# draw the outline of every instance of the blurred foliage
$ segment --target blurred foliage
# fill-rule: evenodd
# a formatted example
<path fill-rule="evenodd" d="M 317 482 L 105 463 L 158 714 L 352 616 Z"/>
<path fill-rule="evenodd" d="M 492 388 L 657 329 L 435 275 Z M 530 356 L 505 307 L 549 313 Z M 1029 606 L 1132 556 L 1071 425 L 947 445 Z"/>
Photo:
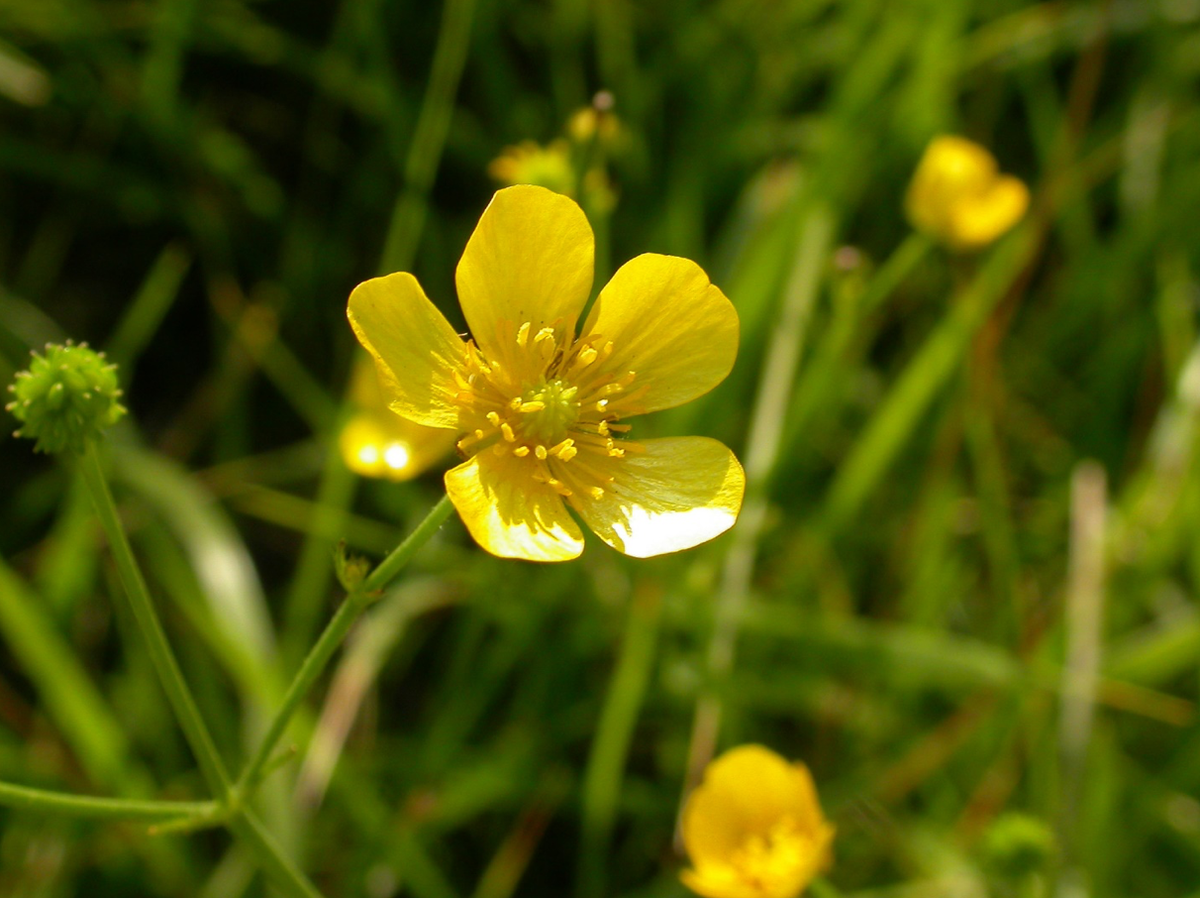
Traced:
<path fill-rule="evenodd" d="M 439 495 L 437 472 L 409 484 L 354 480 L 335 452 L 354 346 L 343 312 L 350 289 L 382 268 L 410 268 L 456 325 L 453 266 L 493 187 L 487 166 L 508 147 L 551 142 L 600 89 L 611 92 L 625 140 L 606 160 L 616 206 L 597 215 L 600 285 L 621 261 L 648 250 L 696 258 L 740 309 L 743 347 L 733 376 L 704 400 L 644 422 L 638 432 L 710 434 L 741 453 L 753 482 L 738 530 L 692 553 L 633 563 L 597 544 L 570 566 L 532 566 L 486 557 L 452 521 L 354 633 L 335 670 L 290 733 L 299 750 L 266 783 L 261 812 L 327 895 L 505 898 L 514 895 L 681 897 L 673 838 L 697 701 L 721 708 L 720 745 L 757 741 L 809 764 L 838 835 L 821 896 L 1200 895 L 1200 731 L 1195 714 L 1200 654 L 1200 346 L 1197 328 L 1200 184 L 1200 4 L 1193 0 L 658 0 L 449 0 L 445 5 L 361 0 L 10 0 L 0 5 L 0 367 L 5 382 L 46 340 L 85 339 L 121 363 L 129 415 L 107 441 L 114 489 L 188 679 L 234 770 L 337 600 L 333 546 L 384 554 Z M 86 496 L 71 470 L 6 437 L 0 445 L 4 523 L 0 530 L 0 780 L 109 796 L 204 798 L 203 784 L 115 594 L 116 578 Z M 0 895 L 232 896 L 266 891 L 247 858 L 221 834 L 178 835 L 0 810 Z M 1031 215 L 1013 234 L 978 255 L 950 255 L 910 234 L 902 209 L 908 180 L 930 138 L 945 132 L 971 137 L 1032 188 Z M 714 631 L 737 647 L 729 670 L 709 662 Z"/>

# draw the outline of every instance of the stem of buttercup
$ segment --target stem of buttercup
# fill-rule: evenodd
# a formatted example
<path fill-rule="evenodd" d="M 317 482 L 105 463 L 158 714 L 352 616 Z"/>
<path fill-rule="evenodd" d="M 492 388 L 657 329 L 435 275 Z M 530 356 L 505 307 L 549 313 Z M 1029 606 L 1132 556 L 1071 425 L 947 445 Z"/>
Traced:
<path fill-rule="evenodd" d="M 148 649 L 153 666 L 212 794 L 221 801 L 227 800 L 229 791 L 229 779 L 223 762 L 184 678 L 164 632 L 117 512 L 105 477 L 95 439 L 89 438 L 80 460 L 80 468 L 110 546 L 131 611 Z"/>
<path fill-rule="evenodd" d="M 198 802 L 142 800 L 79 795 L 35 788 L 0 782 L 0 806 L 93 819 L 157 821 L 172 821 L 178 819 L 203 819 L 215 816 L 221 806 L 215 801 Z"/>
<path fill-rule="evenodd" d="M 256 751 L 239 778 L 235 791 L 240 796 L 247 796 L 257 785 L 277 743 L 285 731 L 295 711 L 363 611 L 373 602 L 378 591 L 388 585 L 453 512 L 453 506 L 447 496 L 443 496 L 407 538 L 358 584 L 353 587 L 342 604 L 302 663 L 287 691 L 281 705 Z"/>
<path fill-rule="evenodd" d="M 131 610 L 147 646 L 153 665 L 210 789 L 225 812 L 225 823 L 256 857 L 261 866 L 278 886 L 293 898 L 320 898 L 320 894 L 271 839 L 249 809 L 241 805 L 238 794 L 232 790 L 227 771 L 184 678 L 160 622 L 116 509 L 105 477 L 96 442 L 93 436 L 87 440 L 80 461 L 80 468 L 107 537 Z"/>

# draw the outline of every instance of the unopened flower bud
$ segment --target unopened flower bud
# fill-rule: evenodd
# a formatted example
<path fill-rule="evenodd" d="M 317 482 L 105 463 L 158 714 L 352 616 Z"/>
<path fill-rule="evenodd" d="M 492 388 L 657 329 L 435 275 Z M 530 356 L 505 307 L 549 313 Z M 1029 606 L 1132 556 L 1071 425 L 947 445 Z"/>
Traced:
<path fill-rule="evenodd" d="M 19 372 L 9 390 L 15 397 L 6 407 L 22 424 L 15 435 L 36 439 L 36 450 L 51 453 L 66 451 L 82 452 L 88 439 L 117 421 L 126 411 L 119 401 L 121 394 L 116 374 L 116 366 L 106 361 L 103 353 L 97 353 L 83 344 L 75 345 L 68 341 L 67 345 L 47 344 L 43 356 L 34 351 L 28 370 Z"/>

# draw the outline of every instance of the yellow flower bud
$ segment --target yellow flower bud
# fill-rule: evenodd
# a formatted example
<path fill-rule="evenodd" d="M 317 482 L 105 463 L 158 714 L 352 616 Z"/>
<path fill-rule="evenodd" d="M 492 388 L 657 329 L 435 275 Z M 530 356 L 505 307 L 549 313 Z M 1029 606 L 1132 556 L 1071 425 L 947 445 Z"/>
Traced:
<path fill-rule="evenodd" d="M 834 829 L 824 818 L 809 770 L 801 762 L 791 763 L 773 751 L 758 745 L 745 745 L 730 750 L 708 765 L 702 784 L 689 795 L 682 816 L 682 840 L 694 867 L 681 873 L 683 884 L 705 898 L 796 898 L 818 874 L 829 866 Z"/>
<path fill-rule="evenodd" d="M 999 174 L 995 158 L 983 147 L 961 137 L 947 135 L 935 138 L 927 148 L 912 179 L 906 199 L 906 212 L 913 226 L 956 250 L 967 251 L 980 249 L 995 240 L 1015 225 L 1025 214 L 1029 201 L 1029 194 L 1025 184 L 1015 177 Z"/>

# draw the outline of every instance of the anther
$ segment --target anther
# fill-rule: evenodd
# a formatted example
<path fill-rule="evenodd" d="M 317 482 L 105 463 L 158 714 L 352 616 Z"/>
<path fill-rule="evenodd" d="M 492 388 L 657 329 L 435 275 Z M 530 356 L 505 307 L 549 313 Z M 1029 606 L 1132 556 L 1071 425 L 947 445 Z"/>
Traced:
<path fill-rule="evenodd" d="M 529 455 L 531 450 L 528 446 L 519 446 L 512 450 L 514 455 L 520 458 L 523 458 Z"/>
<path fill-rule="evenodd" d="M 527 321 L 522 324 L 518 329 L 516 337 L 516 341 L 519 346 L 523 348 L 527 345 L 529 332 L 531 328 L 531 323 Z"/>
<path fill-rule="evenodd" d="M 487 413 L 486 418 L 494 427 L 500 427 L 500 417 L 498 413 L 493 411 Z"/>
<path fill-rule="evenodd" d="M 541 343 L 545 341 L 554 339 L 555 333 L 554 329 L 551 327 L 544 327 L 539 330 L 534 339 L 535 344 Z"/>
<path fill-rule="evenodd" d="M 500 425 L 500 427 L 503 438 L 508 442 L 515 442 L 516 438 L 512 428 L 506 421 Z"/>
<path fill-rule="evenodd" d="M 540 460 L 545 460 L 548 454 L 545 446 L 539 443 L 534 450 L 536 457 Z"/>

